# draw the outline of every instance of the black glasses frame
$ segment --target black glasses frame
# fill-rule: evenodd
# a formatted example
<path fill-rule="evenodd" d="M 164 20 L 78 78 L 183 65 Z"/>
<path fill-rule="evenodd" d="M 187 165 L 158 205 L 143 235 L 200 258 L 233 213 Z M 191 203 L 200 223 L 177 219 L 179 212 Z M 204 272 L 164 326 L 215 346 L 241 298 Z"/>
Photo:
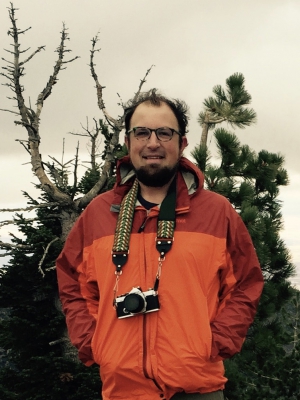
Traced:
<path fill-rule="evenodd" d="M 132 131 L 134 135 L 134 137 L 138 140 L 148 140 L 151 136 L 152 132 L 154 132 L 158 140 L 164 142 L 170 141 L 173 137 L 174 133 L 176 133 L 180 136 L 182 136 L 180 132 L 172 128 L 166 127 L 160 127 L 155 129 L 144 127 L 133 127 L 133 128 L 126 132 L 128 136 Z M 158 135 L 158 131 L 163 129 L 167 129 L 171 131 L 172 133 L 172 135 L 166 140 L 162 140 Z M 136 134 L 136 130 L 141 128 L 148 131 L 149 134 L 148 137 L 142 138 L 142 139 L 137 137 Z"/>

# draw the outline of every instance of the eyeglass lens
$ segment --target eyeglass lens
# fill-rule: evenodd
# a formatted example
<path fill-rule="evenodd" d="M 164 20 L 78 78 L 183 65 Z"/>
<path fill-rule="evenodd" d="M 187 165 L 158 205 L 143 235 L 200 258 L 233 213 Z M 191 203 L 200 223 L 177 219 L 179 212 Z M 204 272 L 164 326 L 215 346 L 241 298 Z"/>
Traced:
<path fill-rule="evenodd" d="M 139 127 L 135 129 L 134 130 L 134 135 L 137 139 L 146 140 L 144 139 L 149 139 L 152 133 L 152 131 L 154 131 L 159 141 L 170 141 L 173 135 L 173 131 L 169 128 L 165 127 L 151 130 L 151 129 L 143 127 Z"/>

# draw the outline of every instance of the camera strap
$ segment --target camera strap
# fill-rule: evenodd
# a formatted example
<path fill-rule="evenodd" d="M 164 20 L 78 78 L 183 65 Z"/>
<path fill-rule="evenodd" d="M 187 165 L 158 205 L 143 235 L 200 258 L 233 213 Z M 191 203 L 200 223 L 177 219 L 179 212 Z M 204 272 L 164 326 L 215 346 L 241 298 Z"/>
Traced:
<path fill-rule="evenodd" d="M 158 218 L 157 227 L 156 248 L 159 253 L 158 264 L 158 268 L 154 285 L 153 289 L 157 292 L 161 273 L 162 264 L 165 259 L 165 254 L 171 249 L 174 239 L 174 233 L 176 222 L 176 176 L 172 181 L 167 194 L 161 205 L 159 214 Z"/>
<path fill-rule="evenodd" d="M 139 186 L 137 178 L 133 184 L 133 185 L 129 191 L 124 197 L 121 203 L 120 210 L 117 221 L 112 252 L 112 260 L 116 267 L 116 274 L 120 275 L 122 271 L 121 270 L 127 261 L 129 252 L 129 243 L 133 220 Z"/>
<path fill-rule="evenodd" d="M 112 260 L 116 267 L 116 274 L 121 275 L 123 266 L 125 265 L 128 259 L 130 234 L 131 232 L 139 186 L 137 179 L 135 179 L 132 187 L 124 197 L 121 204 L 116 227 L 112 252 Z M 174 239 L 175 221 L 176 215 L 175 211 L 176 205 L 176 178 L 174 178 L 170 186 L 166 196 L 161 205 L 159 213 L 157 227 L 156 248 L 159 253 L 159 265 L 155 286 L 158 286 L 158 282 L 160 275 L 161 263 L 165 260 L 165 255 L 171 248 Z"/>

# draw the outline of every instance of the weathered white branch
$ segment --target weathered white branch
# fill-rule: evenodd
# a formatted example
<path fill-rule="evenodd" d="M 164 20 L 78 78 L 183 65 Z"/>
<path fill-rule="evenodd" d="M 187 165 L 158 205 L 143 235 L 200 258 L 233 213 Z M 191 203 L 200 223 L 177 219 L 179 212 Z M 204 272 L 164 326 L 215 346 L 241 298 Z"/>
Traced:
<path fill-rule="evenodd" d="M 19 113 L 16 112 L 11 110 L 5 109 L 0 109 L 0 111 L 3 111 L 12 113 L 19 116 Z"/>
<path fill-rule="evenodd" d="M 77 133 L 69 132 L 67 133 L 75 136 L 89 137 L 89 135 L 87 134 L 83 134 Z"/>
<path fill-rule="evenodd" d="M 90 67 L 91 73 L 96 85 L 97 95 L 98 104 L 99 108 L 103 113 L 105 117 L 108 124 L 113 128 L 118 125 L 118 121 L 110 116 L 107 111 L 103 100 L 103 90 L 105 87 L 100 84 L 95 69 L 94 58 L 95 52 L 97 52 L 101 50 L 99 49 L 95 49 L 95 47 L 99 39 L 97 34 L 92 40 L 92 49 L 90 52 Z"/>
<path fill-rule="evenodd" d="M 81 57 L 77 56 L 71 59 L 66 61 L 62 61 L 62 64 L 64 64 L 72 62 Z M 65 52 L 69 51 L 71 50 L 65 50 Z"/>
<path fill-rule="evenodd" d="M 47 156 L 50 158 L 62 167 L 62 168 L 67 166 L 69 164 L 73 162 L 75 160 L 73 159 L 72 159 L 68 161 L 65 164 L 62 160 L 62 162 L 59 162 L 56 158 L 49 155 Z"/>
<path fill-rule="evenodd" d="M 0 249 L 9 249 L 9 250 L 17 248 L 28 250 L 32 250 L 33 249 L 32 246 L 28 245 L 17 244 L 7 243 L 0 241 Z"/>
<path fill-rule="evenodd" d="M 27 31 L 28 29 L 20 31 L 17 27 L 15 13 L 16 10 L 11 2 L 9 10 L 9 14 L 12 26 L 8 33 L 13 39 L 13 50 L 9 53 L 13 55 L 13 63 L 9 62 L 6 68 L 7 72 L 6 77 L 11 83 L 10 86 L 15 92 L 19 113 L 14 111 L 6 110 L 16 115 L 20 115 L 21 121 L 14 122 L 25 127 L 28 134 L 28 147 L 31 157 L 32 170 L 39 180 L 41 184 L 41 188 L 46 191 L 49 196 L 54 200 L 66 205 L 72 205 L 72 199 L 66 194 L 58 189 L 58 188 L 48 177 L 44 169 L 39 147 L 40 139 L 39 133 L 40 117 L 45 99 L 50 95 L 53 87 L 57 81 L 58 74 L 62 68 L 63 63 L 74 61 L 77 57 L 67 61 L 62 60 L 66 53 L 71 51 L 65 48 L 65 41 L 68 39 L 67 30 L 64 24 L 61 34 L 60 46 L 57 48 L 58 58 L 54 66 L 54 70 L 45 87 L 39 95 L 36 104 L 36 110 L 34 111 L 25 105 L 23 94 L 24 88 L 19 81 L 24 74 L 24 65 L 30 61 L 35 55 L 45 48 L 45 46 L 38 47 L 33 53 L 23 60 L 20 60 L 20 56 L 29 49 L 23 50 L 20 49 L 19 36 Z"/>
<path fill-rule="evenodd" d="M 251 372 L 255 375 L 259 376 L 257 375 L 261 376 L 260 377 L 276 381 L 280 381 L 281 383 L 282 379 L 276 378 L 277 377 L 266 376 L 258 373 L 252 370 Z"/>
<path fill-rule="evenodd" d="M 103 91 L 104 87 L 100 84 L 95 70 L 94 57 L 96 52 L 100 51 L 100 49 L 96 49 L 95 47 L 99 39 L 97 34 L 92 40 L 92 49 L 90 52 L 90 67 L 91 73 L 96 85 L 98 105 L 100 110 L 103 112 L 107 122 L 112 128 L 113 132 L 109 142 L 106 146 L 106 155 L 101 175 L 98 181 L 90 191 L 78 201 L 79 208 L 84 208 L 100 191 L 104 186 L 111 175 L 113 164 L 115 161 L 115 151 L 119 143 L 119 139 L 120 133 L 124 127 L 124 114 L 117 119 L 113 118 L 108 114 L 103 101 Z M 146 78 L 150 72 L 153 66 L 153 64 L 147 71 L 144 77 L 140 82 L 139 86 L 134 98 L 135 100 L 139 95 L 143 85 L 146 81 Z"/>
<path fill-rule="evenodd" d="M 79 141 L 78 141 L 76 149 L 75 160 L 73 172 L 73 185 L 72 192 L 71 196 L 73 200 L 74 198 L 76 193 L 78 178 L 77 172 L 78 174 L 78 169 L 79 151 Z"/>
<path fill-rule="evenodd" d="M 44 278 L 45 274 L 43 270 L 42 269 L 42 265 L 44 261 L 46 256 L 48 253 L 50 246 L 60 238 L 57 237 L 55 238 L 50 242 L 48 244 L 40 261 L 38 267 L 39 272 L 41 273 Z"/>
<path fill-rule="evenodd" d="M 54 266 L 45 269 L 46 272 L 53 270 L 57 269 L 56 268 L 56 265 L 52 265 Z"/>
<path fill-rule="evenodd" d="M 45 48 L 45 46 L 39 46 L 41 47 L 37 47 L 39 48 L 33 52 L 28 58 L 23 61 L 19 63 L 19 66 L 23 65 L 32 59 L 36 54 L 42 50 L 46 49 Z M 27 48 L 26 52 L 28 50 Z"/>
<path fill-rule="evenodd" d="M 50 347 L 51 346 L 62 343 L 66 342 L 69 343 L 69 339 L 67 337 L 63 337 L 54 341 L 49 342 Z"/>
<path fill-rule="evenodd" d="M 0 209 L 0 212 L 13 212 L 26 211 L 30 211 L 35 209 L 49 207 L 53 206 L 57 206 L 60 204 L 57 202 L 50 202 L 48 203 L 43 203 L 31 206 L 30 206 L 23 208 L 10 208 Z"/>
<path fill-rule="evenodd" d="M 146 81 L 146 77 L 148 76 L 152 69 L 155 65 L 152 65 L 146 72 L 146 73 L 143 79 L 140 80 L 140 84 L 138 90 L 135 95 L 133 99 L 133 101 L 134 103 L 137 99 L 142 89 L 142 87 Z"/>
<path fill-rule="evenodd" d="M 19 142 L 24 148 L 29 155 L 30 153 L 30 152 L 28 148 L 28 141 L 27 141 L 16 139 L 15 141 Z"/>

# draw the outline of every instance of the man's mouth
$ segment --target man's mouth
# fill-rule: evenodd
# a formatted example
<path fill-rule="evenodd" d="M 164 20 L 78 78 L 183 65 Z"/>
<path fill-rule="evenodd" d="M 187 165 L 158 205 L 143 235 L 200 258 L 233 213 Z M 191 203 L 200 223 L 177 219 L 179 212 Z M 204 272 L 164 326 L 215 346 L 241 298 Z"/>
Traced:
<path fill-rule="evenodd" d="M 143 158 L 150 160 L 162 159 L 164 157 L 162 156 L 143 156 Z"/>

